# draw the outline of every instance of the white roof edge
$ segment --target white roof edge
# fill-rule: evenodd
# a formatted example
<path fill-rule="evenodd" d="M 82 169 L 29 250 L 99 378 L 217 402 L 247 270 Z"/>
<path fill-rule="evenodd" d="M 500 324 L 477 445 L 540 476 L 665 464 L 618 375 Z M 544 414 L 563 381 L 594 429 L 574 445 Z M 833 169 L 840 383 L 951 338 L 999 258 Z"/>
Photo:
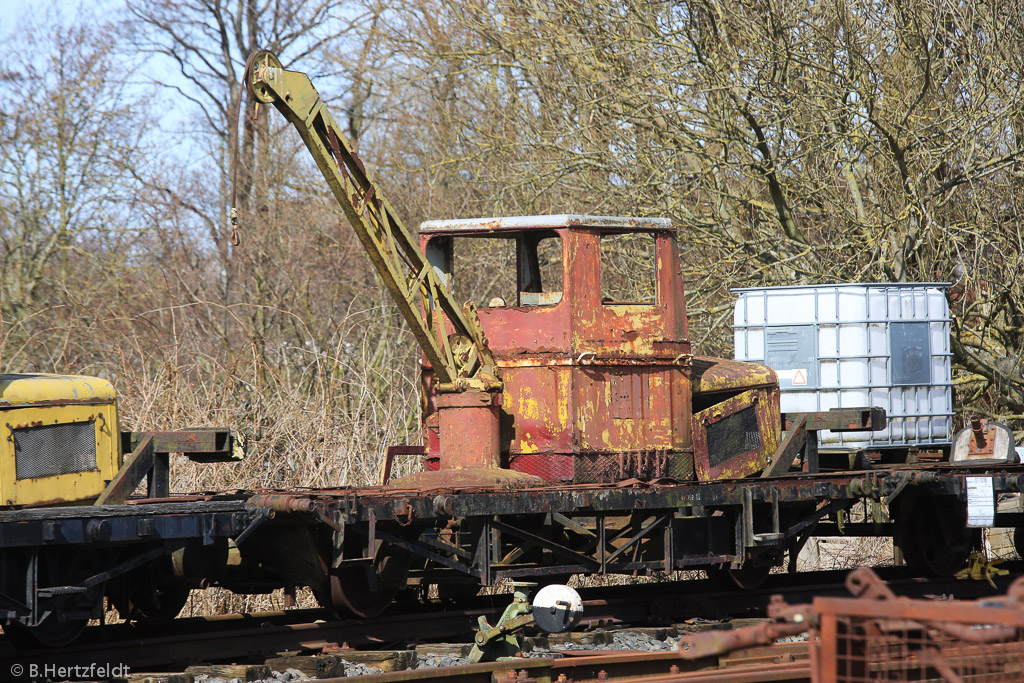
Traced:
<path fill-rule="evenodd" d="M 671 220 L 666 218 L 655 218 L 596 216 L 576 214 L 560 214 L 556 215 L 543 215 L 460 219 L 432 220 L 420 224 L 420 231 L 449 231 L 453 230 L 482 231 L 521 229 L 570 227 L 577 226 L 603 228 L 615 228 L 639 230 L 655 230 L 660 231 L 675 230 Z"/>

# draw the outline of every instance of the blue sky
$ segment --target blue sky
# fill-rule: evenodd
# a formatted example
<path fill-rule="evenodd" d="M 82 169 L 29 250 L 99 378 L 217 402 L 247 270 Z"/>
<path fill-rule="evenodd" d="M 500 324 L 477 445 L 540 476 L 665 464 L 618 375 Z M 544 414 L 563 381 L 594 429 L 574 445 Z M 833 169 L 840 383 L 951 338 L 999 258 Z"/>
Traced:
<path fill-rule="evenodd" d="M 195 85 L 186 81 L 173 63 L 157 57 L 144 60 L 140 58 L 133 66 L 138 66 L 128 82 L 130 92 L 141 97 L 151 95 L 157 99 L 150 112 L 156 127 L 166 133 L 164 147 L 166 153 L 175 154 L 182 151 L 182 164 L 189 166 L 207 163 L 210 151 L 202 142 L 209 131 L 204 120 L 200 118 L 196 107 L 169 88 L 159 88 L 155 81 L 192 91 Z M 87 27 L 127 16 L 126 0 L 0 0 L 0 44 L 17 50 L 17 41 L 10 38 L 17 32 L 19 22 L 23 20 L 43 26 L 53 23 L 76 24 Z M 23 55 L 31 60 L 31 55 Z"/>
<path fill-rule="evenodd" d="M 8 45 L 7 38 L 17 31 L 19 23 L 23 18 L 44 23 L 55 16 L 63 16 L 67 23 L 74 19 L 84 20 L 84 25 L 88 26 L 89 19 L 95 16 L 97 25 L 102 20 L 116 19 L 121 12 L 125 12 L 125 0 L 0 0 L 0 45 Z M 154 110 L 160 114 L 156 121 L 158 127 L 164 130 L 173 130 L 187 127 L 191 112 L 189 105 L 178 99 Z M 179 79 L 176 71 L 164 72 L 165 66 L 157 60 L 149 63 L 136 73 L 134 87 L 141 94 L 148 92 L 165 97 L 167 93 L 151 87 L 149 77 L 158 74 L 161 80 L 172 83 Z M 206 155 L 194 148 L 195 141 L 187 136 L 170 136 L 165 150 L 171 154 L 183 147 L 186 151 L 182 158 L 196 164 L 203 163 Z"/>
<path fill-rule="evenodd" d="M 13 27 L 16 20 L 25 8 L 38 5 L 38 3 L 27 2 L 26 0 L 4 0 L 0 5 L 0 33 L 5 35 L 10 32 Z"/>
<path fill-rule="evenodd" d="M 44 0 L 0 0 L 0 35 L 5 35 L 15 28 L 16 23 L 23 13 L 29 10 L 49 9 L 51 3 Z M 83 9 L 89 11 L 101 11 L 106 12 L 124 7 L 124 0 L 52 0 L 52 4 L 61 11 L 74 12 Z"/>

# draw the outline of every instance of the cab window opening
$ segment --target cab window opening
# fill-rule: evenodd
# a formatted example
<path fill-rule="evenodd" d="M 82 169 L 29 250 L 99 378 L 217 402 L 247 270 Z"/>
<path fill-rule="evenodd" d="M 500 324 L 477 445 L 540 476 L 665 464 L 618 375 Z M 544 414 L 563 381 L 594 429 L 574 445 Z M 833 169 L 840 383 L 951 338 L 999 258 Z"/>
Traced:
<path fill-rule="evenodd" d="M 563 257 L 561 240 L 557 233 L 551 232 L 525 233 L 517 238 L 519 299 L 518 306 L 539 306 L 556 304 L 562 299 L 563 283 Z"/>
<path fill-rule="evenodd" d="M 655 233 L 630 232 L 628 233 L 606 233 L 601 235 L 600 246 L 601 276 L 601 300 L 603 304 L 643 304 L 652 305 L 657 303 L 657 271 L 655 241 Z"/>
<path fill-rule="evenodd" d="M 562 298 L 563 276 L 563 258 L 561 238 L 555 231 L 535 231 L 496 236 L 492 235 L 436 236 L 427 243 L 427 258 L 437 273 L 442 276 L 458 302 L 472 301 L 480 308 L 529 307 L 557 304 Z"/>

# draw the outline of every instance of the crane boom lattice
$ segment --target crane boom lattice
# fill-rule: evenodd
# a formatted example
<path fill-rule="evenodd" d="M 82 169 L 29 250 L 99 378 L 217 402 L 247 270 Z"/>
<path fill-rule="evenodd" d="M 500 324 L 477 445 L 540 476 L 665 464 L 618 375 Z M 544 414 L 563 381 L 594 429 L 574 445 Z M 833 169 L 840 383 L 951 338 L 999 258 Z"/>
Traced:
<path fill-rule="evenodd" d="M 495 363 L 472 303 L 458 304 L 443 278 L 433 267 L 359 158 L 306 74 L 284 69 L 274 53 L 262 49 L 249 57 L 244 78 L 248 92 L 259 102 L 274 105 L 297 130 L 351 224 L 377 271 L 435 371 L 442 390 L 500 390 L 501 384 L 496 375 Z M 455 330 L 450 336 L 445 328 L 445 316 Z"/>

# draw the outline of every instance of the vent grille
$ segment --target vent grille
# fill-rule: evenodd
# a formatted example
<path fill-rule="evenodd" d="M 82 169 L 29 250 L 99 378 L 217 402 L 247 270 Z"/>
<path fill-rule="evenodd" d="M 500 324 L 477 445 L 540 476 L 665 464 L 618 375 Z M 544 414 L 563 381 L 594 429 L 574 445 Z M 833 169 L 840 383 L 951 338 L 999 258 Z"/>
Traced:
<path fill-rule="evenodd" d="M 732 458 L 739 454 L 755 450 L 761 447 L 761 436 L 758 426 L 756 411 L 753 405 L 739 411 L 707 427 L 707 444 L 709 459 L 711 467 L 718 467 L 725 464 Z"/>
<path fill-rule="evenodd" d="M 70 423 L 13 429 L 17 480 L 23 480 L 97 470 L 97 457 L 94 421 Z"/>

